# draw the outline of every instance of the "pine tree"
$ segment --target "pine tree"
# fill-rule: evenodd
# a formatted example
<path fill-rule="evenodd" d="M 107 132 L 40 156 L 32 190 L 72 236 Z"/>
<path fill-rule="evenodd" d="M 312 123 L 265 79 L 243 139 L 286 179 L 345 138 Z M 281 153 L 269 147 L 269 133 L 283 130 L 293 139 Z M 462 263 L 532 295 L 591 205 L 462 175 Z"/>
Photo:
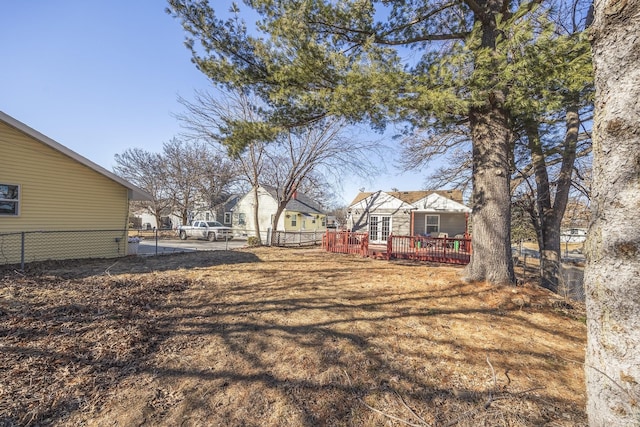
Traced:
<path fill-rule="evenodd" d="M 537 13 L 535 3 L 522 4 L 506 0 L 479 1 L 465 0 L 451 2 L 410 0 L 391 2 L 384 1 L 256 0 L 247 3 L 258 18 L 255 28 L 247 28 L 237 6 L 232 6 L 229 18 L 222 19 L 205 0 L 170 0 L 170 12 L 180 18 L 190 37 L 187 41 L 197 67 L 216 83 L 252 91 L 266 102 L 264 111 L 272 130 L 291 128 L 329 116 L 340 116 L 351 122 L 368 122 L 376 129 L 382 129 L 390 121 L 404 121 L 414 128 L 431 128 L 442 134 L 462 125 L 467 128 L 472 141 L 474 253 L 466 272 L 468 279 L 504 283 L 512 282 L 514 278 L 510 244 L 510 179 L 513 162 L 513 136 L 509 96 L 513 80 L 504 77 L 509 65 L 504 49 L 512 23 L 520 23 Z M 229 131 L 226 144 L 241 151 L 251 138 L 267 138 L 271 132 L 260 124 L 236 123 Z"/>

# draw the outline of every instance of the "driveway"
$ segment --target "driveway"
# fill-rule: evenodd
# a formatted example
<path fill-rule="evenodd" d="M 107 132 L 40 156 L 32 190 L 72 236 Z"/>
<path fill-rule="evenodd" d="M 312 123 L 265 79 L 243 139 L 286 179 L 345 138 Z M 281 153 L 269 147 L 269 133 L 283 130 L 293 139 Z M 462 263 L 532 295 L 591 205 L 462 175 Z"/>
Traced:
<path fill-rule="evenodd" d="M 185 252 L 223 250 L 227 250 L 245 247 L 247 243 L 246 239 L 236 239 L 229 241 L 220 241 L 210 242 L 205 240 L 189 239 L 184 241 L 177 239 L 173 240 L 159 239 L 156 247 L 156 242 L 152 239 L 147 240 L 142 240 L 139 245 L 138 251 L 138 255 L 148 256 L 152 255 Z"/>

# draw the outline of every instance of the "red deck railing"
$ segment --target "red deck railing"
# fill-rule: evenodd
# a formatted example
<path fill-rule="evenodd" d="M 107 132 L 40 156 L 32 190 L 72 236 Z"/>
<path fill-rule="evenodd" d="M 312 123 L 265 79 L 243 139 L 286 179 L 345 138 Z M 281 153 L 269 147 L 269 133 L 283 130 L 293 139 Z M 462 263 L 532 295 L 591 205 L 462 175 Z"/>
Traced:
<path fill-rule="evenodd" d="M 386 243 L 381 245 L 369 245 L 368 233 L 357 233 L 345 231 L 328 231 L 323 237 L 322 246 L 324 250 L 337 253 L 344 253 L 359 254 L 364 257 L 368 256 L 387 259 L 410 259 L 424 261 L 464 265 L 469 263 L 472 250 L 471 238 L 436 238 L 421 236 L 400 236 L 390 235 Z"/>
<path fill-rule="evenodd" d="M 416 260 L 454 264 L 468 264 L 470 261 L 472 246 L 470 238 L 436 238 L 420 236 L 397 236 L 391 235 L 387 243 L 387 259 L 412 259 Z"/>
<path fill-rule="evenodd" d="M 344 231 L 330 231 L 328 230 L 323 237 L 322 242 L 322 248 L 327 251 L 331 252 L 340 253 L 359 254 L 364 257 L 368 256 L 368 245 L 369 239 L 367 233 L 359 233 Z"/>

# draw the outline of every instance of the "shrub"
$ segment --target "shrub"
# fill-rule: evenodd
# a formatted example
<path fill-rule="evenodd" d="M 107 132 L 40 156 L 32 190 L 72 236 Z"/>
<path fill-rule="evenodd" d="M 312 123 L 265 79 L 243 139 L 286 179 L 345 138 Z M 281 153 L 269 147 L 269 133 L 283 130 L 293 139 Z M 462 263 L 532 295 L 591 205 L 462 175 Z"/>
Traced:
<path fill-rule="evenodd" d="M 261 241 L 260 240 L 257 236 L 249 236 L 247 240 L 247 245 L 251 247 L 259 246 L 261 245 Z"/>

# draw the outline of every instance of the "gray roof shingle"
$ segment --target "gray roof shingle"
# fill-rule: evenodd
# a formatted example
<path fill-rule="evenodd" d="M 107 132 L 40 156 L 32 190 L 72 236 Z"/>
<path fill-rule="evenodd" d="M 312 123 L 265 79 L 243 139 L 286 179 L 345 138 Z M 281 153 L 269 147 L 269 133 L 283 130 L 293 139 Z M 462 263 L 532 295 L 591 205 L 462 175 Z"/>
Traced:
<path fill-rule="evenodd" d="M 297 198 L 289 201 L 286 206 L 287 210 L 299 212 L 303 213 L 316 214 L 324 214 L 322 207 L 316 202 L 312 199 L 303 193 L 297 192 Z M 278 200 L 278 193 L 275 187 L 264 185 L 260 185 L 276 200 Z"/>

